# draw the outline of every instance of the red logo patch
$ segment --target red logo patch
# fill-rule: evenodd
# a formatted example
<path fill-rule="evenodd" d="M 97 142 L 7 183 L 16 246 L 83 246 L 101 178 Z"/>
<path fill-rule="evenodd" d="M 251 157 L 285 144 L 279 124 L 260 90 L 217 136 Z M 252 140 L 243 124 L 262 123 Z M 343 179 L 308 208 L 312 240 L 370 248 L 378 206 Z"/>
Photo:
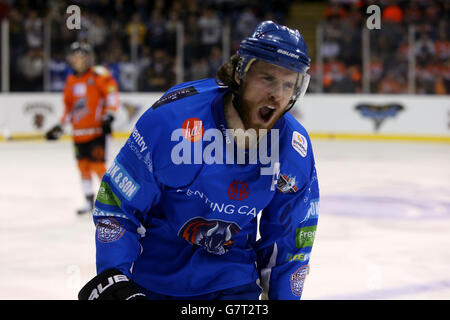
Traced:
<path fill-rule="evenodd" d="M 182 129 L 183 137 L 188 140 L 192 142 L 196 142 L 200 140 L 202 137 L 205 131 L 201 120 L 197 118 L 188 118 L 188 119 L 184 121 L 182 125 Z"/>
<path fill-rule="evenodd" d="M 240 201 L 248 197 L 249 195 L 249 190 L 250 192 L 248 185 L 244 182 L 234 180 L 229 186 L 228 191 L 228 195 L 231 199 Z"/>

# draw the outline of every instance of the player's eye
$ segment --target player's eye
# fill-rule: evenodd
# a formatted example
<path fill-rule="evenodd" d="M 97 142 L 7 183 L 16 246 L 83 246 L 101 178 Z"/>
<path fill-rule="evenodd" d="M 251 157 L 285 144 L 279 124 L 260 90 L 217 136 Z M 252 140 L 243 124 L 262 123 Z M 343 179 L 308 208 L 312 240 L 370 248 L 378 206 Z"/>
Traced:
<path fill-rule="evenodd" d="M 275 79 L 273 76 L 267 75 L 265 75 L 261 78 L 267 82 L 273 82 Z"/>
<path fill-rule="evenodd" d="M 285 88 L 288 89 L 293 89 L 294 87 L 294 83 L 290 82 L 285 82 L 284 85 Z"/>

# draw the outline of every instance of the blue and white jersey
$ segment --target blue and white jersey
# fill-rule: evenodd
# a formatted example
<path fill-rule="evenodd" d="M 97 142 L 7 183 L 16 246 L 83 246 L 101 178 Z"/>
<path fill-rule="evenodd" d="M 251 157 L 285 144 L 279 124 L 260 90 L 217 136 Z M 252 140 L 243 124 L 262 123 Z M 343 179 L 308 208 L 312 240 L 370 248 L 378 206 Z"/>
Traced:
<path fill-rule="evenodd" d="M 305 129 L 288 113 L 283 116 L 266 136 L 268 161 L 264 154 L 252 153 L 239 148 L 229 134 L 224 114 L 223 97 L 229 88 L 218 85 L 213 78 L 176 85 L 141 116 L 131 134 L 103 178 L 94 209 L 94 221 L 96 225 L 97 273 L 116 267 L 141 286 L 151 291 L 171 296 L 191 296 L 204 294 L 258 281 L 269 299 L 300 299 L 307 270 L 318 219 L 319 190 L 311 142 Z M 261 213 L 258 238 L 257 215 Z"/>

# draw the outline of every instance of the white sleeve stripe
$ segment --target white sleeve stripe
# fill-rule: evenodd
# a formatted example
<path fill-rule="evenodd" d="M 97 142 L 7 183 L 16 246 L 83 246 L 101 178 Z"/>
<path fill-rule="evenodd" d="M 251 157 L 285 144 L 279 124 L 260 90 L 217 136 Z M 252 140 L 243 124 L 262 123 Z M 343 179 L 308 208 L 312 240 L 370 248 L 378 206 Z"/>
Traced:
<path fill-rule="evenodd" d="M 112 217 L 116 217 L 123 218 L 129 220 L 129 218 L 123 213 L 106 211 L 102 210 L 95 206 L 94 207 L 93 212 L 93 216 Z"/>
<path fill-rule="evenodd" d="M 262 292 L 263 297 L 268 298 L 268 296 L 270 288 L 270 281 L 272 268 L 276 265 L 276 261 L 278 253 L 277 244 L 275 243 L 274 242 L 272 254 L 266 267 L 261 270 L 261 282 L 263 290 L 263 294 Z"/>

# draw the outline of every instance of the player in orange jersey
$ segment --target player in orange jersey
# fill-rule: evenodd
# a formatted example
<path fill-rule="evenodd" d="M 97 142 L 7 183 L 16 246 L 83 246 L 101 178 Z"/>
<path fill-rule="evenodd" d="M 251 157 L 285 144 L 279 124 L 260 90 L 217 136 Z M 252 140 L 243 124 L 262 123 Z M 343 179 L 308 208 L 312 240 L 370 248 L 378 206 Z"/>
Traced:
<path fill-rule="evenodd" d="M 57 140 L 63 133 L 63 125 L 70 122 L 72 126 L 72 133 L 78 167 L 81 174 L 82 187 L 86 200 L 86 204 L 76 212 L 80 214 L 92 211 L 94 199 L 93 178 L 94 173 L 101 180 L 106 170 L 106 161 L 105 152 L 112 129 L 112 123 L 119 104 L 118 87 L 116 82 L 108 70 L 102 66 L 97 66 L 93 64 L 94 57 L 93 52 L 89 44 L 76 42 L 70 46 L 69 62 L 74 70 L 74 74 L 67 77 L 63 94 L 64 98 L 65 109 L 59 123 L 46 133 L 46 139 L 51 140 Z"/>

